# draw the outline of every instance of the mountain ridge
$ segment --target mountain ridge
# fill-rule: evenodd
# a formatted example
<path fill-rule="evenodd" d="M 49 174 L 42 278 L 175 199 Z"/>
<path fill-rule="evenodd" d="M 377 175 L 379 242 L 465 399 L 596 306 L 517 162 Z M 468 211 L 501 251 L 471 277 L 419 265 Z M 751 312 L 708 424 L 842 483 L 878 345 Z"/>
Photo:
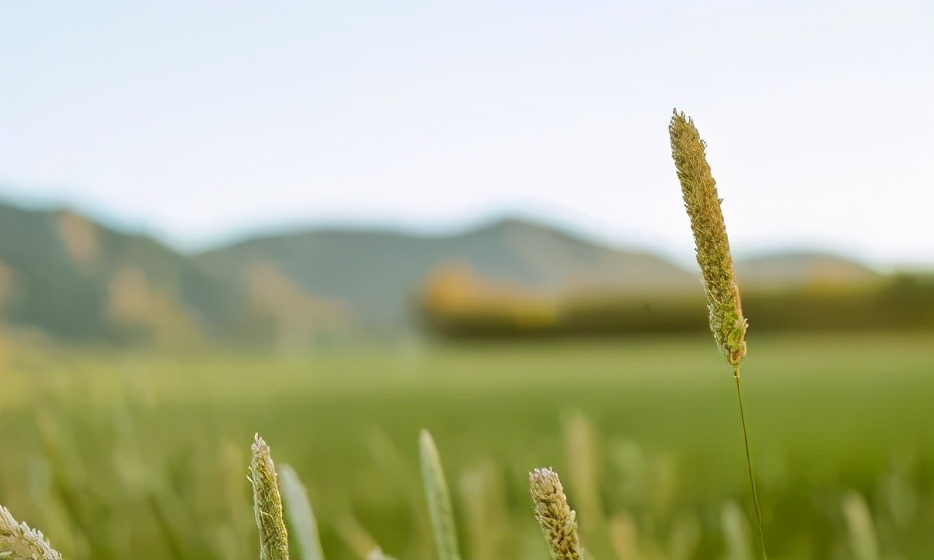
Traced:
<path fill-rule="evenodd" d="M 632 295 L 697 291 L 697 274 L 654 254 L 611 247 L 527 217 L 501 217 L 472 228 L 437 236 L 380 228 L 311 227 L 252 237 L 192 254 L 183 253 L 143 233 L 121 231 L 65 207 L 53 209 L 26 209 L 0 201 L 0 321 L 7 326 L 37 328 L 55 337 L 111 341 L 156 340 L 169 345 L 196 344 L 203 340 L 241 340 L 297 346 L 309 338 L 363 328 L 398 329 L 413 326 L 413 301 L 435 273 L 450 266 L 467 267 L 475 276 L 509 283 L 542 293 L 608 293 Z M 796 254 L 791 273 L 781 259 L 762 257 L 736 263 L 739 280 L 772 288 L 824 281 L 844 283 L 869 282 L 880 276 L 858 263 L 840 257 Z"/>

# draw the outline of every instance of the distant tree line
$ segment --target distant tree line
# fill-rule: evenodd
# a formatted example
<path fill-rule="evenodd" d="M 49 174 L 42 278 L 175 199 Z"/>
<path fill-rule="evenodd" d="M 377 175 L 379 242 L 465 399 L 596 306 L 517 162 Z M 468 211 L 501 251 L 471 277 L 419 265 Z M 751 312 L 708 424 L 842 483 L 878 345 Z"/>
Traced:
<path fill-rule="evenodd" d="M 708 330 L 703 292 L 677 294 L 651 293 L 622 295 L 604 292 L 551 295 L 508 283 L 495 282 L 475 276 L 465 269 L 454 269 L 434 275 L 417 298 L 417 312 L 421 324 L 429 332 L 449 339 L 551 337 L 680 333 Z M 824 285 L 768 290 L 743 289 L 743 310 L 756 332 L 784 331 L 934 330 L 934 275 L 896 274 L 878 283 L 859 285 Z"/>

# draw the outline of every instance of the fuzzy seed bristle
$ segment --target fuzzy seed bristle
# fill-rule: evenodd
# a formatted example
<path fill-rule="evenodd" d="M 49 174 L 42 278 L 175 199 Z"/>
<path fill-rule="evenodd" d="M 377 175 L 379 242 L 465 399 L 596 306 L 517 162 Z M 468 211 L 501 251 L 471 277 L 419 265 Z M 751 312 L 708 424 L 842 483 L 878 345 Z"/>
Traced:
<path fill-rule="evenodd" d="M 17 523 L 8 510 L 0 505 L 0 558 L 14 560 L 61 560 L 62 556 L 52 548 L 49 542 L 40 531 L 32 529 L 25 523 Z"/>

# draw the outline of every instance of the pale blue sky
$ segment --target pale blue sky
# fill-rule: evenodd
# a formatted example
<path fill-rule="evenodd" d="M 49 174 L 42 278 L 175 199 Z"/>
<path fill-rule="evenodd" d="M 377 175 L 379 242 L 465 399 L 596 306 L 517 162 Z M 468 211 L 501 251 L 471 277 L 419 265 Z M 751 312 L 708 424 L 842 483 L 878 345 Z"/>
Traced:
<path fill-rule="evenodd" d="M 667 125 L 673 106 L 692 114 L 709 146 L 708 154 L 719 185 L 731 240 L 738 253 L 805 247 L 842 252 L 879 266 L 934 266 L 934 2 L 428 2 L 48 2 L 0 2 L 0 195 L 68 203 L 154 234 L 182 249 L 195 249 L 251 231 L 285 225 L 342 223 L 399 226 L 412 231 L 451 231 L 506 212 L 538 216 L 617 245 L 650 249 L 689 263 L 693 248 L 669 151 Z"/>

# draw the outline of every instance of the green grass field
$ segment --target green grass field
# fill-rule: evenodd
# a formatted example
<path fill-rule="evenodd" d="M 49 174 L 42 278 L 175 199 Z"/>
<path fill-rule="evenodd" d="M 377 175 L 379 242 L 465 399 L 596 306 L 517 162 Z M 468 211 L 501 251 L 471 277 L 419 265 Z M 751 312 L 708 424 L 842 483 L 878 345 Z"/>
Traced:
<path fill-rule="evenodd" d="M 0 501 L 18 517 L 41 529 L 69 559 L 257 558 L 258 548 L 246 476 L 252 435 L 258 431 L 270 445 L 275 461 L 293 465 L 308 488 L 329 560 L 361 558 L 374 543 L 399 560 L 434 558 L 416 455 L 419 429 L 428 427 L 438 445 L 453 494 L 465 557 L 478 560 L 547 558 L 548 553 L 532 514 L 526 475 L 534 467 L 553 466 L 562 476 L 572 507 L 577 508 L 584 544 L 596 558 L 753 559 L 751 513 L 737 406 L 731 372 L 707 335 L 680 339 L 633 338 L 616 340 L 446 346 L 412 344 L 399 348 L 350 348 L 291 358 L 228 355 L 175 358 L 79 351 L 39 354 L 7 347 L 0 371 Z M 752 334 L 743 368 L 743 382 L 770 559 L 862 559 L 851 541 L 866 537 L 853 490 L 866 501 L 881 559 L 934 559 L 934 337 L 929 333 L 761 338 Z"/>

